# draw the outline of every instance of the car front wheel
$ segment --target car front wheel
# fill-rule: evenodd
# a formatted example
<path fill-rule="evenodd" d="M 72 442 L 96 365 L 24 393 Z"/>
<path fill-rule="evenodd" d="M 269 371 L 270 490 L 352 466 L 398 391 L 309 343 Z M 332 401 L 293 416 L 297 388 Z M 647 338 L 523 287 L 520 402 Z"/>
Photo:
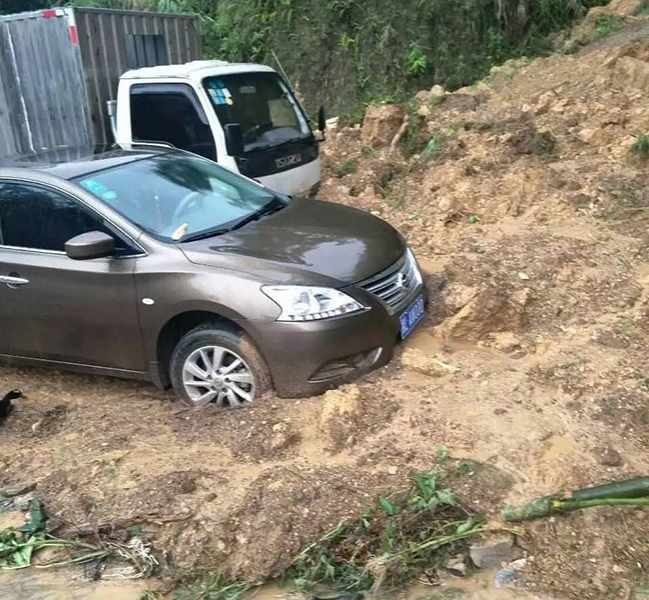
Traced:
<path fill-rule="evenodd" d="M 266 364 L 254 345 L 244 334 L 229 328 L 212 324 L 198 327 L 185 334 L 178 343 L 171 357 L 170 374 L 173 387 L 183 402 L 192 407 L 200 407 L 212 402 L 220 406 L 239 407 L 258 400 L 270 389 L 270 376 Z"/>

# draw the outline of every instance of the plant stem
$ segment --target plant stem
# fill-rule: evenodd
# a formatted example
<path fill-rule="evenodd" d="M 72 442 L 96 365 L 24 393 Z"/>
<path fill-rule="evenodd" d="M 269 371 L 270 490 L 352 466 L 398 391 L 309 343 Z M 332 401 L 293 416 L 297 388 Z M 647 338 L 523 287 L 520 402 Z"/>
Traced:
<path fill-rule="evenodd" d="M 637 506 L 649 506 L 649 497 L 644 498 L 612 498 L 602 499 L 584 500 L 580 501 L 576 500 L 558 500 L 553 502 L 553 508 L 562 511 L 571 511 L 594 507 L 610 505 Z"/>

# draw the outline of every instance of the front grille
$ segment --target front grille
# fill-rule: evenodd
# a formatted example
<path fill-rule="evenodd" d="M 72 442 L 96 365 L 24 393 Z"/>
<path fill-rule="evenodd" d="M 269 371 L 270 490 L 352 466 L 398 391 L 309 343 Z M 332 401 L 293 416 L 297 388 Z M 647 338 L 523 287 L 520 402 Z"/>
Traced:
<path fill-rule="evenodd" d="M 377 297 L 391 308 L 398 307 L 413 291 L 420 283 L 418 268 L 416 264 L 408 252 L 402 259 L 390 268 L 371 279 L 359 284 L 362 288 L 371 293 Z"/>

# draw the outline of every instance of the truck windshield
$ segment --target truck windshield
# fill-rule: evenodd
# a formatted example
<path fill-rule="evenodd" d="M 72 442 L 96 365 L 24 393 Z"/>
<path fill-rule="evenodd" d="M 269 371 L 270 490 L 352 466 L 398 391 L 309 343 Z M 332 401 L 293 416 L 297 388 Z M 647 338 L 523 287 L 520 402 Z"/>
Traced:
<path fill-rule="evenodd" d="M 183 242 L 224 233 L 270 213 L 284 208 L 285 202 L 263 188 L 205 159 L 179 152 L 171 152 L 152 156 L 79 177 L 73 181 L 155 238 L 168 242 Z"/>
<path fill-rule="evenodd" d="M 237 123 L 241 124 L 245 151 L 249 151 L 277 145 L 290 140 L 309 137 L 311 132 L 304 114 L 285 84 L 277 74 L 272 72 L 245 72 L 204 78 L 203 83 L 213 107 L 222 125 Z"/>

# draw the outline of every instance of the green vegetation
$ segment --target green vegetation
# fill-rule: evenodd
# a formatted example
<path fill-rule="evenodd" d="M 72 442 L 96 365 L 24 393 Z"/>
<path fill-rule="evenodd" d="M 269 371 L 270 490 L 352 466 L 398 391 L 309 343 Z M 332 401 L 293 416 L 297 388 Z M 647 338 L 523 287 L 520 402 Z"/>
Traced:
<path fill-rule="evenodd" d="M 341 178 L 347 175 L 352 174 L 356 171 L 358 166 L 356 160 L 346 160 L 339 165 L 334 168 L 334 173 L 337 177 Z"/>
<path fill-rule="evenodd" d="M 238 600 L 243 597 L 246 593 L 261 584 L 255 582 L 247 581 L 231 581 L 220 575 L 214 575 L 192 585 L 186 586 L 174 592 L 173 600 Z M 141 600 L 159 600 L 156 596 L 149 598 L 145 597 Z"/>
<path fill-rule="evenodd" d="M 37 568 L 50 568 L 70 566 L 93 562 L 98 564 L 112 557 L 118 557 L 130 563 L 134 576 L 138 577 L 151 575 L 158 563 L 149 550 L 148 546 L 138 538 L 132 537 L 127 543 L 123 539 L 113 539 L 108 536 L 102 537 L 95 530 L 92 543 L 82 541 L 79 536 L 67 539 L 57 537 L 47 532 L 46 527 L 47 517 L 39 500 L 33 499 L 29 505 L 29 521 L 20 527 L 0 529 L 0 570 L 16 570 L 30 567 L 36 554 L 46 548 L 55 548 L 62 552 L 63 556 L 43 564 L 39 564 Z"/>
<path fill-rule="evenodd" d="M 635 136 L 635 140 L 631 147 L 631 151 L 634 155 L 639 157 L 645 159 L 649 156 L 649 134 L 640 134 Z"/>
<path fill-rule="evenodd" d="M 201 16 L 205 57 L 241 61 L 256 61 L 282 67 L 304 98 L 309 112 L 323 104 L 331 114 L 347 115 L 344 121 L 357 123 L 366 104 L 374 103 L 389 91 L 392 99 L 400 100 L 416 91 L 439 83 L 452 90 L 488 76 L 490 67 L 511 58 L 540 55 L 552 51 L 546 36 L 570 26 L 592 6 L 606 4 L 607 0 L 537 0 L 533 2 L 466 0 L 406 0 L 399 2 L 386 0 L 164 0 L 71 0 L 73 4 L 130 8 L 175 12 L 195 12 Z M 601 32 L 609 30 L 614 24 L 602 21 Z"/>
<path fill-rule="evenodd" d="M 387 589 L 393 590 L 407 584 L 427 570 L 443 565 L 449 554 L 456 553 L 466 539 L 484 530 L 482 518 L 471 515 L 458 504 L 450 490 L 440 485 L 438 473 L 434 471 L 426 473 L 411 473 L 409 489 L 389 497 L 382 497 L 354 522 L 340 524 L 302 551 L 282 579 L 293 582 L 299 590 L 308 590 L 318 585 L 323 585 L 339 591 L 351 591 Z"/>
<path fill-rule="evenodd" d="M 426 129 L 426 122 L 424 117 L 418 114 L 419 104 L 416 100 L 411 100 L 405 103 L 407 125 L 405 130 L 398 143 L 401 150 L 405 157 L 409 158 L 424 151 L 430 142 L 430 138 Z"/>
<path fill-rule="evenodd" d="M 615 33 L 621 29 L 625 20 L 617 15 L 602 15 L 597 17 L 593 37 L 593 41 L 601 40 Z"/>
<path fill-rule="evenodd" d="M 633 13 L 634 17 L 635 16 L 649 15 L 649 0 L 643 0 L 642 2 L 637 5 Z"/>

